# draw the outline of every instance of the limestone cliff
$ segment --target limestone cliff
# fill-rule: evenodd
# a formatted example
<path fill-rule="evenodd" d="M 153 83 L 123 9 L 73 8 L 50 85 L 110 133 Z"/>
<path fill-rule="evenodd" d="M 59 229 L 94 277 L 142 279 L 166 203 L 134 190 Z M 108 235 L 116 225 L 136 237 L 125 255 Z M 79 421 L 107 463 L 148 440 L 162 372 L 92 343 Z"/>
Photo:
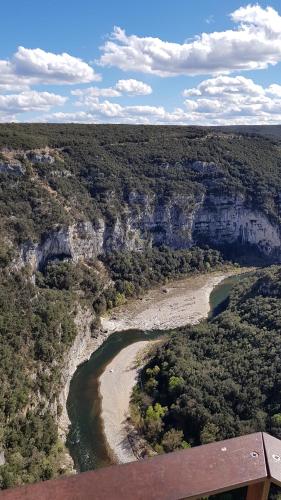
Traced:
<path fill-rule="evenodd" d="M 205 241 L 212 245 L 222 245 L 236 244 L 238 248 L 244 245 L 251 245 L 259 250 L 263 257 L 273 262 L 280 262 L 281 258 L 281 241 L 280 226 L 268 218 L 266 214 L 250 206 L 246 199 L 240 194 L 232 197 L 220 196 L 206 196 L 204 202 L 197 211 L 195 215 L 192 231 L 194 241 L 198 242 Z"/>
<path fill-rule="evenodd" d="M 91 259 L 108 251 L 119 250 L 140 250 L 147 245 L 165 245 L 174 249 L 185 248 L 200 243 L 216 246 L 234 244 L 238 246 L 252 245 L 259 250 L 263 257 L 273 262 L 281 262 L 281 239 L 280 226 L 268 218 L 266 214 L 259 210 L 252 207 L 244 196 L 240 193 L 228 196 L 222 195 L 206 194 L 195 199 L 181 194 L 164 201 L 153 196 L 143 195 L 133 192 L 124 206 L 122 214 L 114 222 L 109 223 L 105 218 L 100 218 L 98 222 L 94 224 L 89 221 L 81 221 L 48 233 L 41 242 L 36 244 L 28 243 L 22 246 L 19 264 L 30 263 L 34 271 L 48 261 L 56 259 L 70 259 L 74 261 L 81 259 Z"/>

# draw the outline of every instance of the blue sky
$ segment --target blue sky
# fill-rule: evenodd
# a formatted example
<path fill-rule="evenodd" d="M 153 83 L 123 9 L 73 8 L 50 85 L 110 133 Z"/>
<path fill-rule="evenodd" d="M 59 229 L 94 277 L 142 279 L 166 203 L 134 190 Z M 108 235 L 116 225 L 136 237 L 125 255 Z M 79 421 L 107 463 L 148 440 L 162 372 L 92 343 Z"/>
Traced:
<path fill-rule="evenodd" d="M 165 2 L 158 0 L 127 1 L 49 0 L 42 2 L 31 0 L 11 0 L 1 5 L 0 102 L 0 121 L 36 121 L 102 123 L 168 123 L 186 124 L 281 123 L 281 1 L 251 3 L 234 0 L 176 0 Z"/>

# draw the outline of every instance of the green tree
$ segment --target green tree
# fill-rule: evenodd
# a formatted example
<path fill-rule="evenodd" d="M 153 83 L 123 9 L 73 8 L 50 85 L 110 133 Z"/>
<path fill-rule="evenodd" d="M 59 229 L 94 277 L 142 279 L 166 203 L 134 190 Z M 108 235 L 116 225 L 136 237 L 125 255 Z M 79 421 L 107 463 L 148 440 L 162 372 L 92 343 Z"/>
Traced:
<path fill-rule="evenodd" d="M 172 430 L 167 431 L 163 436 L 161 443 L 165 452 L 171 452 L 178 449 L 187 448 L 191 446 L 184 440 L 184 438 L 183 431 L 174 429 L 170 429 Z"/>

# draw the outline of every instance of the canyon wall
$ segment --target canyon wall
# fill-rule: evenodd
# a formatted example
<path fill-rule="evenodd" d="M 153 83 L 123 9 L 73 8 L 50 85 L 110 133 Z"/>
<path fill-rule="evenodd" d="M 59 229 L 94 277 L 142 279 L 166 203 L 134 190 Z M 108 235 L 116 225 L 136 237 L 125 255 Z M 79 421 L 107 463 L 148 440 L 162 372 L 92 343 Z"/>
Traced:
<path fill-rule="evenodd" d="M 34 270 L 43 266 L 47 261 L 57 259 L 70 259 L 75 262 L 81 259 L 92 259 L 104 253 L 116 250 L 120 251 L 141 250 L 144 246 L 165 245 L 174 249 L 186 248 L 199 243 L 214 246 L 237 245 L 237 248 L 252 244 L 268 262 L 281 262 L 281 235 L 279 225 L 271 220 L 260 210 L 252 208 L 241 193 L 230 196 L 203 195 L 197 199 L 181 195 L 175 196 L 167 201 L 159 200 L 155 196 L 141 195 L 133 192 L 124 207 L 122 214 L 113 222 L 109 223 L 101 217 L 95 225 L 88 221 L 77 222 L 70 226 L 49 232 L 40 243 L 35 244 L 27 243 L 21 249 L 20 264 L 29 263 Z"/>

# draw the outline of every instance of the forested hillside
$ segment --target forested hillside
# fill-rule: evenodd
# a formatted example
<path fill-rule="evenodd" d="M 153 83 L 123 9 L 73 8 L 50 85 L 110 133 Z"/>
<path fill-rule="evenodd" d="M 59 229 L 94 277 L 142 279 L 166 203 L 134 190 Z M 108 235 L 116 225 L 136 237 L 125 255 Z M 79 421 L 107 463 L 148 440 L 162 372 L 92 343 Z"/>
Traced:
<path fill-rule="evenodd" d="M 92 334 L 97 335 L 98 315 L 115 306 L 123 303 L 131 296 L 138 296 L 151 285 L 192 272 L 204 272 L 220 268 L 223 264 L 223 259 L 216 250 L 204 250 L 197 248 L 175 252 L 164 248 L 151 250 L 146 253 L 114 254 L 105 259 L 109 276 L 100 273 L 101 262 L 97 261 L 75 264 L 69 261 L 48 263 L 43 269 L 35 274 L 33 281 L 29 268 L 20 271 L 12 271 L 6 267 L 0 270 L 0 374 L 1 385 L 0 406 L 0 452 L 5 458 L 5 464 L 0 467 L 0 486 L 4 488 L 19 484 L 47 479 L 67 472 L 64 456 L 64 445 L 58 438 L 57 418 L 61 410 L 58 397 L 61 389 L 61 374 L 68 351 L 71 347 L 77 333 L 75 318 L 79 310 L 88 311 L 92 314 Z"/>
<path fill-rule="evenodd" d="M 258 431 L 266 431 L 281 439 L 281 400 L 280 396 L 281 380 L 281 268 L 275 266 L 248 276 L 237 285 L 231 293 L 229 305 L 223 313 L 208 322 L 204 321 L 197 326 L 186 327 L 172 333 L 168 341 L 159 347 L 155 355 L 141 372 L 140 384 L 135 391 L 134 400 L 141 413 L 137 417 L 137 424 L 148 440 L 158 452 L 165 452 L 190 445 L 197 445 Z"/>
<path fill-rule="evenodd" d="M 198 198 L 205 192 L 216 195 L 242 194 L 247 196 L 247 204 L 259 208 L 267 215 L 279 221 L 279 197 L 281 185 L 280 143 L 255 134 L 245 134 L 195 127 L 173 127 L 89 125 L 25 125 L 9 124 L 0 126 L 0 200 L 1 230 L 8 235 L 13 235 L 17 242 L 40 238 L 42 233 L 77 220 L 90 220 L 94 222 L 102 215 L 111 225 L 124 211 L 124 203 L 128 202 L 132 191 L 165 201 L 181 194 L 189 197 L 190 209 Z M 35 156 L 23 156 L 26 151 L 42 152 L 45 147 L 51 148 L 52 164 Z M 197 161 L 206 163 L 206 168 L 198 166 L 190 167 Z"/>

